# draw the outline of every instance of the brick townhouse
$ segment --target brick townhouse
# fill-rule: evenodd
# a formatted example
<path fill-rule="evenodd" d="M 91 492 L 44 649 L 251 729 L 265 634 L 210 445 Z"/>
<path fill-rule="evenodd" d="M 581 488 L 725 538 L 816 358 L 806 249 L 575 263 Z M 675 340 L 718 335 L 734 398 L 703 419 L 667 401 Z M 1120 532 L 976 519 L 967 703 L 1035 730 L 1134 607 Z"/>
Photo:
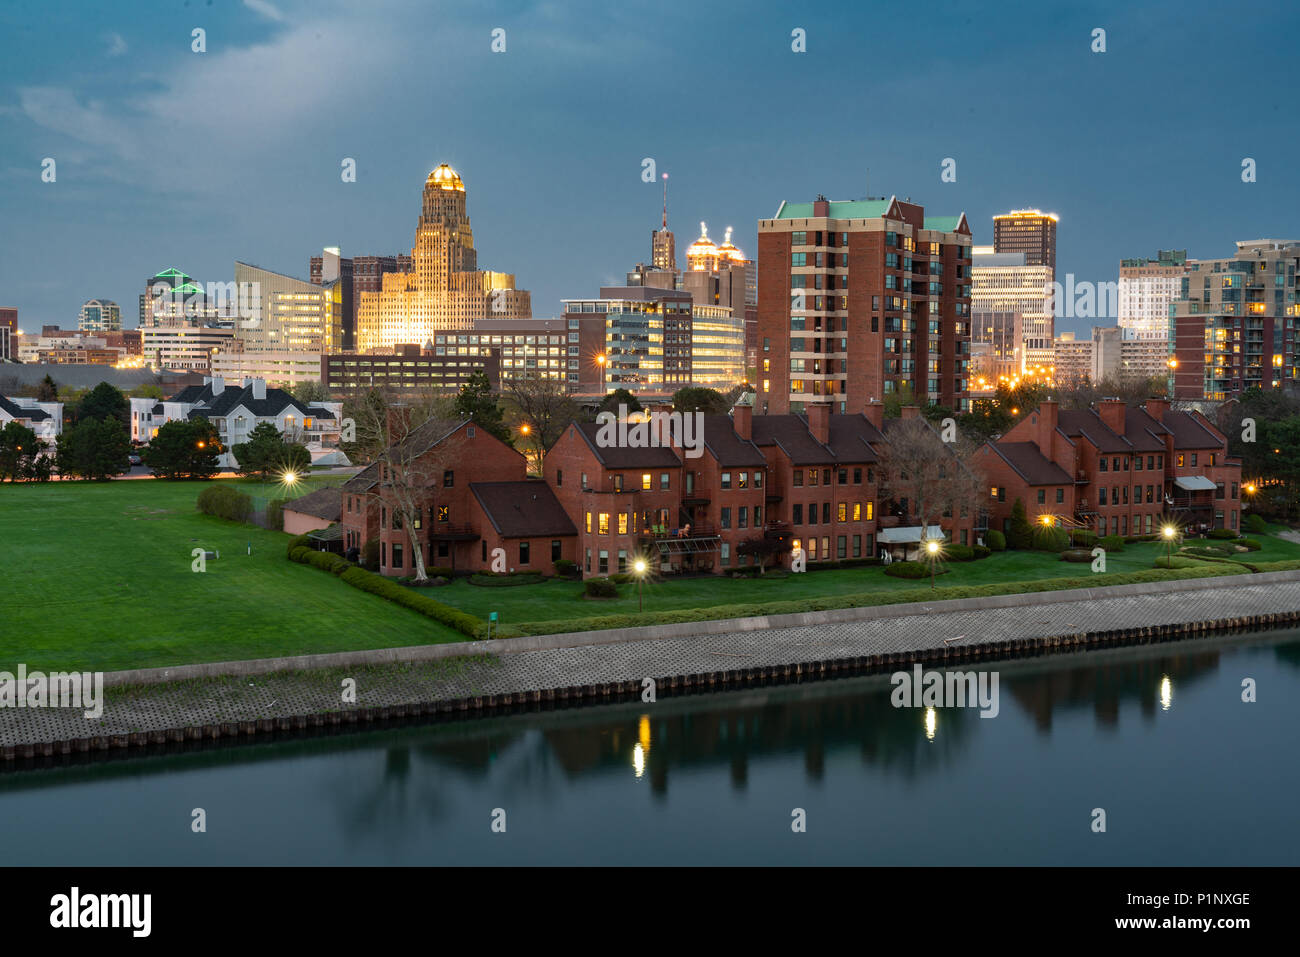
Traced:
<path fill-rule="evenodd" d="M 1139 535 L 1157 532 L 1166 519 L 1193 531 L 1211 528 L 1240 528 L 1241 462 L 1227 455 L 1227 438 L 1200 413 L 1172 410 L 1167 399 L 1150 399 L 1141 407 L 1128 407 L 1120 400 L 1105 400 L 1088 410 L 1060 410 L 1057 402 L 1048 400 L 1005 433 L 982 448 L 977 456 L 989 483 L 988 509 L 995 527 L 1008 529 L 1014 500 L 1023 501 L 1029 521 L 1084 528 L 1100 534 Z"/>

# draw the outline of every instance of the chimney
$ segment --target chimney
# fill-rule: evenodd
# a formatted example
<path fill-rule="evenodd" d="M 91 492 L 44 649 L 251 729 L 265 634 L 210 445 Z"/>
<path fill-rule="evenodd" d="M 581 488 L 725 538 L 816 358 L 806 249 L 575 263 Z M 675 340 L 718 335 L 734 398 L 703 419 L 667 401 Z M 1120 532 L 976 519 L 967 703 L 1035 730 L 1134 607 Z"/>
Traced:
<path fill-rule="evenodd" d="M 1043 455 L 1052 458 L 1053 438 L 1059 422 L 1059 403 L 1055 400 L 1049 399 L 1042 402 L 1036 414 L 1038 418 L 1036 439 L 1036 443 Z"/>
<path fill-rule="evenodd" d="M 216 377 L 212 377 L 210 381 L 211 390 L 214 397 L 221 394 L 224 390 L 225 385 L 223 377 L 218 376 Z"/>
<path fill-rule="evenodd" d="M 866 417 L 878 431 L 883 431 L 884 409 L 883 403 L 873 400 L 867 404 L 864 413 Z"/>
<path fill-rule="evenodd" d="M 253 396 L 254 400 L 265 400 L 266 396 L 266 381 L 262 378 L 255 378 L 251 380 Z"/>
<path fill-rule="evenodd" d="M 1158 398 L 1154 397 L 1148 399 L 1145 404 L 1145 408 L 1148 414 L 1158 422 L 1162 422 L 1164 414 L 1169 411 L 1171 404 L 1169 400 L 1165 398 Z"/>
<path fill-rule="evenodd" d="M 824 195 L 819 195 L 813 204 L 813 217 L 829 217 L 829 203 Z"/>
<path fill-rule="evenodd" d="M 828 403 L 812 403 L 807 408 L 808 428 L 818 443 L 827 444 L 829 440 L 829 424 L 831 411 Z"/>
<path fill-rule="evenodd" d="M 1096 411 L 1104 424 L 1114 432 L 1121 436 L 1125 434 L 1125 415 L 1126 407 L 1124 402 L 1116 398 L 1108 398 L 1098 402 Z"/>
<path fill-rule="evenodd" d="M 920 417 L 921 413 L 921 410 L 919 406 L 912 405 L 910 406 L 903 406 L 900 410 L 900 417 L 903 419 L 910 419 Z"/>
<path fill-rule="evenodd" d="M 742 440 L 752 440 L 752 422 L 753 410 L 752 406 L 745 404 L 737 404 L 732 408 L 733 429 Z"/>

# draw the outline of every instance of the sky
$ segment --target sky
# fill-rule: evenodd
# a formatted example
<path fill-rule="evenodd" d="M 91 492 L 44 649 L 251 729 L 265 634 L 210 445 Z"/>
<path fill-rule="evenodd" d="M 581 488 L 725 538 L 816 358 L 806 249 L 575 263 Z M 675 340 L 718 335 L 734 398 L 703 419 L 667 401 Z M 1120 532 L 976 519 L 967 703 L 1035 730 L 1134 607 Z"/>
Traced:
<path fill-rule="evenodd" d="M 897 195 L 940 215 L 966 212 L 976 244 L 991 243 L 993 214 L 1027 206 L 1059 214 L 1057 279 L 1115 281 L 1119 260 L 1184 247 L 1192 258 L 1230 256 L 1236 240 L 1300 235 L 1299 124 L 1292 66 L 1300 5 L 1286 0 L 1242 7 L 1190 0 L 1119 3 L 824 2 L 419 2 L 415 0 L 139 0 L 129 3 L 5 1 L 0 15 L 0 305 L 18 306 L 20 328 L 74 327 L 82 301 L 113 298 L 131 329 L 147 277 L 174 266 L 202 281 L 231 281 L 235 259 L 306 278 L 309 257 L 337 244 L 346 255 L 410 252 L 426 173 L 446 161 L 464 178 L 480 268 L 511 272 L 532 295 L 534 316 L 557 316 L 562 298 L 590 297 L 650 255 L 650 234 L 660 219 L 661 183 L 642 181 L 647 157 L 669 178 L 669 219 L 681 259 L 704 219 L 714 238 L 733 225 L 735 242 L 752 258 L 759 219 L 772 217 L 781 202 Z M 1058 320 L 1057 329 L 1085 332 L 1094 320 Z M 343 159 L 356 162 L 356 182 L 342 182 Z M 1242 182 L 1243 159 L 1254 159 L 1256 182 Z M 956 182 L 941 181 L 944 159 L 955 160 Z M 205 30 L 206 52 L 192 51 L 195 28 Z M 41 180 L 45 159 L 54 159 L 55 182 Z M 792 50 L 794 30 L 804 30 L 806 51 Z M 1105 30 L 1105 52 L 1092 52 L 1097 28 Z M 505 52 L 491 50 L 496 29 L 504 30 Z"/>

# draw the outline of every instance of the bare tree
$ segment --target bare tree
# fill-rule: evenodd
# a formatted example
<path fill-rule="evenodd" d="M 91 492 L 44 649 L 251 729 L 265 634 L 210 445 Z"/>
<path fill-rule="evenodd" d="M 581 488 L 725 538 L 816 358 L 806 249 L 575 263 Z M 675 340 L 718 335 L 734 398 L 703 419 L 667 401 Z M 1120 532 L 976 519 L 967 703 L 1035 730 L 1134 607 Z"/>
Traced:
<path fill-rule="evenodd" d="M 538 471 L 542 470 L 546 450 L 561 437 L 568 423 L 579 416 L 579 408 L 568 396 L 563 383 L 558 380 L 538 377 L 511 379 L 503 388 L 506 420 L 514 430 L 524 434 L 528 445 L 535 449 Z"/>
<path fill-rule="evenodd" d="M 424 394 L 377 402 L 373 396 L 355 406 L 357 447 L 376 450 L 372 458 L 379 466 L 378 491 L 382 502 L 388 505 L 394 520 L 406 533 L 413 559 L 415 583 L 428 582 L 428 577 L 419 532 L 425 516 L 436 508 L 436 499 L 444 485 L 444 475 L 456 462 L 463 439 L 456 432 L 463 420 L 446 416 L 446 397 Z"/>
<path fill-rule="evenodd" d="M 877 447 L 880 458 L 880 493 L 883 499 L 906 504 L 908 515 L 920 524 L 925 535 L 932 520 L 942 515 L 946 509 L 955 519 L 963 508 L 977 508 L 984 485 L 983 476 L 974 465 L 976 444 L 963 439 L 953 443 L 944 443 L 937 432 L 920 416 L 888 422 L 887 442 Z"/>

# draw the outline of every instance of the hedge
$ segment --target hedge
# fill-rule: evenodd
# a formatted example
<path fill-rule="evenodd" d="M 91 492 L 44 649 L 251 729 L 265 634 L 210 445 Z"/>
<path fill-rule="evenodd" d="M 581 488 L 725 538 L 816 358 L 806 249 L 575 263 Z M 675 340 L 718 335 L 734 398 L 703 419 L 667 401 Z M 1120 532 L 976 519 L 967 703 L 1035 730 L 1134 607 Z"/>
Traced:
<path fill-rule="evenodd" d="M 574 561 L 566 559 L 560 559 L 553 562 L 553 567 L 557 576 L 567 578 L 575 578 L 580 575 L 580 571 L 577 565 Z"/>
<path fill-rule="evenodd" d="M 1202 567 L 1202 561 L 1198 559 L 1187 557 L 1181 557 L 1176 555 L 1171 558 L 1166 556 L 1161 556 L 1154 560 L 1154 567 L 1162 569 L 1184 569 L 1198 567 Z"/>
<path fill-rule="evenodd" d="M 309 535 L 305 533 L 294 537 L 290 540 L 286 548 L 286 553 L 288 557 L 292 558 L 292 554 L 295 548 L 308 546 L 309 539 Z"/>
<path fill-rule="evenodd" d="M 1239 536 L 1236 531 L 1229 529 L 1223 529 L 1217 528 L 1209 530 L 1206 534 L 1208 538 L 1223 540 L 1235 539 Z"/>
<path fill-rule="evenodd" d="M 974 560 L 975 556 L 974 549 L 968 545 L 955 544 L 948 544 L 943 547 L 942 554 L 945 559 L 961 562 Z"/>
<path fill-rule="evenodd" d="M 986 545 L 990 550 L 999 552 L 1005 550 L 1007 546 L 1006 537 L 1002 531 L 994 529 L 988 529 L 985 534 Z"/>
<path fill-rule="evenodd" d="M 932 563 L 928 562 L 906 561 L 898 561 L 884 566 L 884 573 L 889 576 L 910 579 L 930 578 Z M 948 571 L 940 566 L 935 565 L 934 570 L 935 574 L 944 574 Z"/>
<path fill-rule="evenodd" d="M 934 590 L 927 586 L 909 590 L 892 592 L 880 591 L 804 599 L 749 603 L 636 614 L 614 614 L 581 619 L 503 626 L 501 636 L 625 628 L 639 626 L 767 616 L 856 607 L 865 607 L 1013 594 L 1104 587 L 1126 584 L 1249 575 L 1250 571 L 1237 561 L 1220 564 L 1198 564 L 1196 568 L 1153 569 L 1134 572 L 1087 576 L 974 586 L 947 586 Z M 1261 571 L 1300 570 L 1300 559 L 1258 566 Z M 885 569 L 904 563 L 895 562 Z"/>
<path fill-rule="evenodd" d="M 1070 532 L 1070 539 L 1072 544 L 1076 547 L 1090 549 L 1096 546 L 1098 542 L 1098 537 L 1096 533 L 1082 529 L 1075 529 Z"/>
<path fill-rule="evenodd" d="M 1252 513 L 1244 516 L 1243 525 L 1245 530 L 1251 533 L 1265 533 L 1268 528 L 1268 523 L 1263 517 L 1257 514 Z"/>
<path fill-rule="evenodd" d="M 247 522 L 253 511 L 253 502 L 251 497 L 227 485 L 210 485 L 202 490 L 197 497 L 196 507 L 202 513 L 237 522 Z"/>
<path fill-rule="evenodd" d="M 290 550 L 290 559 L 335 573 L 347 584 L 422 614 L 474 639 L 480 637 L 483 622 L 478 618 L 404 587 L 379 575 L 356 566 L 334 553 L 317 551 L 300 546 Z"/>
<path fill-rule="evenodd" d="M 592 578 L 585 581 L 584 586 L 585 593 L 588 597 L 599 598 L 617 598 L 617 585 L 608 578 Z"/>
<path fill-rule="evenodd" d="M 1088 563 L 1092 561 L 1092 557 L 1091 549 L 1087 548 L 1073 548 L 1065 550 L 1061 554 L 1060 559 L 1064 561 L 1078 563 Z"/>
<path fill-rule="evenodd" d="M 469 577 L 469 583 L 473 585 L 496 587 L 537 584 L 544 581 L 544 576 L 537 572 L 518 572 L 514 573 L 475 573 Z M 432 577 L 434 572 L 429 572 Z"/>
<path fill-rule="evenodd" d="M 285 499 L 273 499 L 268 503 L 267 512 L 268 527 L 277 531 L 284 531 L 284 524 L 283 509 L 286 503 Z"/>
<path fill-rule="evenodd" d="M 1234 540 L 1231 544 L 1237 546 L 1245 547 L 1248 551 L 1257 551 L 1262 549 L 1262 544 L 1256 540 L 1243 538 L 1243 539 Z"/>
<path fill-rule="evenodd" d="M 1098 544 L 1108 552 L 1123 552 L 1124 538 L 1118 535 L 1106 535 L 1098 539 Z"/>
<path fill-rule="evenodd" d="M 1032 541 L 1034 550 L 1060 553 L 1069 546 L 1069 535 L 1064 529 L 1053 527 L 1045 527 L 1040 525 L 1033 530 Z"/>
<path fill-rule="evenodd" d="M 976 560 L 986 558 L 990 556 L 992 551 L 990 547 L 982 545 L 975 545 L 973 548 L 973 555 Z"/>

